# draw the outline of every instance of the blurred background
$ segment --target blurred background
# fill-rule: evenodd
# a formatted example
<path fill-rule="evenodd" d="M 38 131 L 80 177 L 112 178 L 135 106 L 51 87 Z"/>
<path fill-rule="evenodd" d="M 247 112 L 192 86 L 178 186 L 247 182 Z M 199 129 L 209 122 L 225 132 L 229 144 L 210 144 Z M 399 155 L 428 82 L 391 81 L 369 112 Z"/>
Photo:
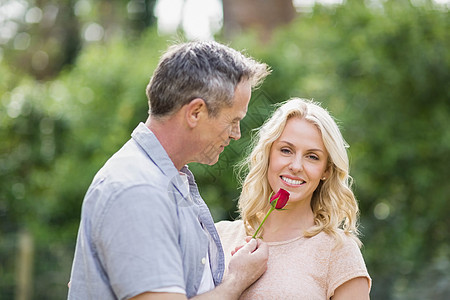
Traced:
<path fill-rule="evenodd" d="M 450 46 L 449 1 L 413 0 L 349 0 L 345 1 L 259 0 L 96 0 L 0 0 L 0 299 L 62 299 L 66 297 L 83 197 L 94 175 L 107 159 L 127 141 L 136 125 L 147 118 L 146 85 L 163 51 L 174 41 L 196 39 L 215 39 L 269 64 L 274 71 L 253 95 L 248 114 L 242 124 L 243 139 L 230 144 L 214 167 L 192 164 L 202 195 L 210 207 L 215 221 L 236 218 L 236 201 L 240 192 L 233 166 L 246 152 L 254 129 L 261 125 L 273 108 L 272 104 L 294 97 L 312 98 L 322 103 L 338 120 L 345 138 L 350 145 L 351 170 L 361 211 L 362 251 L 373 280 L 371 299 L 447 299 L 450 292 L 450 186 L 448 182 L 450 162 Z"/>

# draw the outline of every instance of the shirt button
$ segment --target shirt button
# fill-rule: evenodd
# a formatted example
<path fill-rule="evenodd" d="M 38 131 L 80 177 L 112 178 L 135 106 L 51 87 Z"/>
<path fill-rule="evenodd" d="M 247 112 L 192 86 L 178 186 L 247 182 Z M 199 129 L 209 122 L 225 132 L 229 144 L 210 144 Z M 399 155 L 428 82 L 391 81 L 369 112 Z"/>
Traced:
<path fill-rule="evenodd" d="M 206 262 L 206 258 L 204 256 L 201 261 L 201 262 L 204 266 Z"/>

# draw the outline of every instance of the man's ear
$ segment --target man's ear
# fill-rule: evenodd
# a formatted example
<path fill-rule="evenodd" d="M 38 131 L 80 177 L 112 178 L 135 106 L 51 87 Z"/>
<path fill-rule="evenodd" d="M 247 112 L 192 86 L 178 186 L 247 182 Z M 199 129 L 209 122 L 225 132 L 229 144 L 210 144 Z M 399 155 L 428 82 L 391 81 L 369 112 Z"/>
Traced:
<path fill-rule="evenodd" d="M 206 114 L 207 114 L 207 109 L 206 104 L 203 99 L 199 98 L 195 98 L 189 103 L 185 105 L 185 116 L 187 124 L 192 128 L 196 127 L 200 118 Z"/>

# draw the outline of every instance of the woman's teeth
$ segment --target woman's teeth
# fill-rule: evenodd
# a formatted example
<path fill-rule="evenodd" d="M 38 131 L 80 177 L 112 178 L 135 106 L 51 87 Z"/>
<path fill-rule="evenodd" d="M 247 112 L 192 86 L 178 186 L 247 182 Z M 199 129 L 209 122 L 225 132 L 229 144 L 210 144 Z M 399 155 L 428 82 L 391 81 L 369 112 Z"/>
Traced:
<path fill-rule="evenodd" d="M 283 176 L 281 176 L 282 180 L 290 184 L 295 185 L 299 185 L 303 183 L 304 183 L 304 181 L 291 179 Z"/>

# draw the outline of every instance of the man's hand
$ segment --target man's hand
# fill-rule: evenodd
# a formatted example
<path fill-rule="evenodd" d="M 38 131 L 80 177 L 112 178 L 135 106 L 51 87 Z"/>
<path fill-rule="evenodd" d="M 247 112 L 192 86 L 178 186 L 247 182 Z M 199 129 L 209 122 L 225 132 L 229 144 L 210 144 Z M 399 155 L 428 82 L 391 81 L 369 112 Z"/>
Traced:
<path fill-rule="evenodd" d="M 267 268 L 268 252 L 268 246 L 259 239 L 257 240 L 247 236 L 246 241 L 247 243 L 236 248 L 233 252 L 228 268 L 228 272 L 221 285 L 220 285 L 213 290 L 204 294 L 199 295 L 190 299 L 196 299 L 200 300 L 207 299 L 238 299 L 243 292 L 265 272 Z M 147 292 L 131 298 L 136 300 L 167 299 L 186 299 L 185 294 L 163 293 L 155 293 Z M 70 280 L 68 285 L 70 288 Z"/>
<path fill-rule="evenodd" d="M 228 272 L 223 282 L 224 285 L 231 285 L 238 294 L 238 296 L 261 276 L 267 270 L 268 250 L 268 245 L 259 239 L 253 239 L 250 237 L 246 238 L 247 243 L 241 247 L 237 247 L 232 253 L 232 257 L 228 266 Z"/>
<path fill-rule="evenodd" d="M 227 274 L 222 283 L 212 291 L 190 298 L 192 300 L 208 300 L 212 299 L 231 300 L 237 300 L 244 291 L 264 273 L 267 268 L 268 252 L 268 246 L 261 240 L 252 239 L 249 237 L 246 239 L 247 243 L 239 247 L 234 254 L 230 261 Z M 186 299 L 186 296 L 181 294 L 161 293 L 145 293 L 131 299 L 141 300 L 148 299 L 148 300 L 155 299 L 161 300 L 168 299 Z"/>
<path fill-rule="evenodd" d="M 245 244 L 235 247 L 235 249 L 231 251 L 231 255 L 233 256 L 238 250 L 242 248 Z M 245 239 L 246 242 L 248 243 L 252 238 L 251 236 L 247 236 Z"/>

